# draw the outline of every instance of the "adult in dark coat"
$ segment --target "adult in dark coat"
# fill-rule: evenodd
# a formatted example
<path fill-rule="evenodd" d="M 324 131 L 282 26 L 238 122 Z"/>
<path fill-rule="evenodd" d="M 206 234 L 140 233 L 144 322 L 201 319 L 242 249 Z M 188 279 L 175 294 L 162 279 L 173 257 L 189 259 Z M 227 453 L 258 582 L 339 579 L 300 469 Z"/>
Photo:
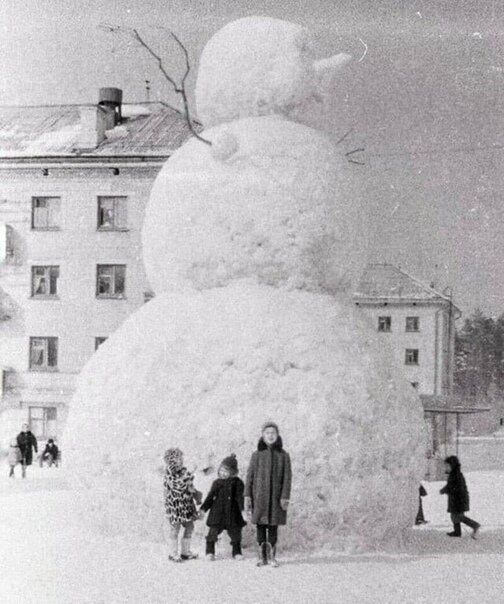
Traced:
<path fill-rule="evenodd" d="M 440 490 L 440 494 L 448 494 L 448 511 L 451 515 L 451 519 L 455 529 L 447 535 L 451 537 L 461 537 L 461 523 L 464 523 L 473 529 L 472 537 L 475 538 L 480 526 L 477 522 L 465 516 L 465 512 L 469 510 L 469 493 L 467 488 L 465 479 L 461 471 L 460 462 L 456 456 L 450 456 L 445 459 L 445 466 L 448 477 L 447 484 Z"/>
<path fill-rule="evenodd" d="M 213 561 L 215 554 L 215 543 L 223 530 L 227 531 L 231 541 L 233 558 L 242 558 L 241 545 L 241 537 L 242 529 L 246 524 L 241 514 L 244 508 L 244 482 L 237 476 L 238 468 L 236 456 L 233 454 L 223 460 L 219 468 L 219 478 L 213 482 L 210 491 L 200 508 L 203 513 L 210 510 L 207 520 L 207 525 L 210 529 L 206 539 L 206 556 Z"/>
<path fill-rule="evenodd" d="M 278 526 L 286 524 L 292 481 L 290 455 L 284 450 L 278 427 L 274 422 L 267 422 L 262 429 L 262 435 L 258 443 L 257 450 L 252 455 L 248 470 L 245 489 L 245 509 L 251 513 L 251 522 L 257 525 L 257 540 L 261 549 L 263 563 L 267 562 L 268 542 L 273 550 L 273 560 L 275 557 L 276 545 L 278 537 Z"/>
<path fill-rule="evenodd" d="M 22 430 L 18 435 L 16 440 L 21 453 L 22 473 L 23 479 L 26 475 L 26 467 L 32 464 L 33 458 L 33 449 L 38 453 L 37 439 L 29 429 L 28 424 L 23 424 Z"/>

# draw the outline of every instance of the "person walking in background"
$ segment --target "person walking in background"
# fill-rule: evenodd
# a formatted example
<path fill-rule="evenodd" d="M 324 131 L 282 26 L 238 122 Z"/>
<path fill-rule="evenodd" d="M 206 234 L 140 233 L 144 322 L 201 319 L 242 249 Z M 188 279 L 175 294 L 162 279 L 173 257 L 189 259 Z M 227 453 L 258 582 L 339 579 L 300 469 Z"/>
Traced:
<path fill-rule="evenodd" d="M 461 523 L 468 525 L 473 531 L 471 537 L 475 539 L 480 527 L 479 523 L 465 516 L 465 512 L 470 510 L 469 501 L 469 493 L 467 488 L 465 479 L 461 471 L 460 462 L 456 456 L 450 456 L 445 459 L 445 468 L 448 475 L 447 484 L 440 490 L 440 494 L 448 494 L 448 511 L 451 515 L 454 530 L 447 535 L 451 537 L 461 537 Z"/>
<path fill-rule="evenodd" d="M 202 494 L 194 486 L 194 476 L 184 467 L 182 450 L 175 448 L 170 448 L 165 452 L 164 459 L 166 467 L 164 477 L 164 498 L 166 515 L 169 525 L 169 545 L 170 549 L 169 560 L 176 562 L 198 558 L 190 549 L 191 539 L 194 528 L 194 522 L 199 516 L 196 508 L 201 502 Z M 178 543 L 179 531 L 183 529 L 180 552 Z"/>
<path fill-rule="evenodd" d="M 289 454 L 284 450 L 277 423 L 267 421 L 262 428 L 262 435 L 258 443 L 257 450 L 252 455 L 247 474 L 245 490 L 245 509 L 251 516 L 251 522 L 257 526 L 257 540 L 259 545 L 260 555 L 259 566 L 266 565 L 270 559 L 274 567 L 278 565 L 276 559 L 276 547 L 278 536 L 278 526 L 286 524 L 291 488 L 291 466 Z"/>
<path fill-rule="evenodd" d="M 40 457 L 40 465 L 42 468 L 44 460 L 48 462 L 50 468 L 54 463 L 57 468 L 58 466 L 58 462 L 59 450 L 57 445 L 55 444 L 53 439 L 49 439 Z"/>
<path fill-rule="evenodd" d="M 420 484 L 419 489 L 419 506 L 415 522 L 416 525 L 426 524 L 427 522 L 425 519 L 423 510 L 422 499 L 423 497 L 427 496 L 427 492 L 425 488 L 424 488 L 422 484 Z"/>
<path fill-rule="evenodd" d="M 21 453 L 22 473 L 22 477 L 26 478 L 26 467 L 32 464 L 33 458 L 33 448 L 37 453 L 38 451 L 37 439 L 29 429 L 28 423 L 22 424 L 22 430 L 17 437 L 17 443 Z"/>
<path fill-rule="evenodd" d="M 15 472 L 14 474 L 15 466 L 20 463 L 22 459 L 21 452 L 17 443 L 17 439 L 13 438 L 10 443 L 8 454 L 8 463 L 10 467 L 9 477 L 15 477 Z"/>
<path fill-rule="evenodd" d="M 244 508 L 244 483 L 238 476 L 238 467 L 236 455 L 232 454 L 221 462 L 218 472 L 219 478 L 214 481 L 208 494 L 200 508 L 201 513 L 210 510 L 207 521 L 209 531 L 206 540 L 206 556 L 208 560 L 215 561 L 215 544 L 220 533 L 226 530 L 230 538 L 232 549 L 232 558 L 239 561 L 243 558 L 241 549 L 242 529 L 246 524 L 241 514 Z"/>

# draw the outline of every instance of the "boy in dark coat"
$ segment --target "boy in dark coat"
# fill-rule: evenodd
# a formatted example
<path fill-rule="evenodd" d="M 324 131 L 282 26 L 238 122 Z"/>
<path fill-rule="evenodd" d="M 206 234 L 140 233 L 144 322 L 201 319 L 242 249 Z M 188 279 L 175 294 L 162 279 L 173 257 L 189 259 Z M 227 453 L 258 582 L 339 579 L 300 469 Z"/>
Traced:
<path fill-rule="evenodd" d="M 278 526 L 285 525 L 289 503 L 291 487 L 291 466 L 289 454 L 284 450 L 278 427 L 274 422 L 266 422 L 262 428 L 262 435 L 258 443 L 257 450 L 252 455 L 248 470 L 245 491 L 245 508 L 251 515 L 252 523 L 257 525 L 257 539 L 261 554 L 261 559 L 258 565 L 266 565 L 270 556 L 275 567 L 276 565 L 276 546 L 278 535 Z"/>
<path fill-rule="evenodd" d="M 26 467 L 32 464 L 33 456 L 33 449 L 38 452 L 37 439 L 30 430 L 28 424 L 24 423 L 22 427 L 22 431 L 17 435 L 17 442 L 21 453 L 22 473 L 22 477 L 26 478 Z"/>
<path fill-rule="evenodd" d="M 53 439 L 49 439 L 42 454 L 40 458 L 40 466 L 42 467 L 44 461 L 47 461 L 50 468 L 54 464 L 58 467 L 58 462 L 59 450 Z"/>
<path fill-rule="evenodd" d="M 473 529 L 472 537 L 475 538 L 477 533 L 480 528 L 480 524 L 464 515 L 469 509 L 469 495 L 465 480 L 460 468 L 460 462 L 456 456 L 450 456 L 445 459 L 446 472 L 448 476 L 447 484 L 440 490 L 440 494 L 448 494 L 448 511 L 451 515 L 451 519 L 453 523 L 454 530 L 447 535 L 451 537 L 461 537 L 461 523 L 464 523 Z"/>
<path fill-rule="evenodd" d="M 206 557 L 210 560 L 215 560 L 215 544 L 220 533 L 226 529 L 231 541 L 233 559 L 239 560 L 243 558 L 241 548 L 241 537 L 242 529 L 246 524 L 242 516 L 244 505 L 244 483 L 238 476 L 238 468 L 236 456 L 232 454 L 221 462 L 218 472 L 219 478 L 214 481 L 209 493 L 200 508 L 201 513 L 210 510 L 207 521 L 207 525 L 210 529 L 206 538 Z"/>

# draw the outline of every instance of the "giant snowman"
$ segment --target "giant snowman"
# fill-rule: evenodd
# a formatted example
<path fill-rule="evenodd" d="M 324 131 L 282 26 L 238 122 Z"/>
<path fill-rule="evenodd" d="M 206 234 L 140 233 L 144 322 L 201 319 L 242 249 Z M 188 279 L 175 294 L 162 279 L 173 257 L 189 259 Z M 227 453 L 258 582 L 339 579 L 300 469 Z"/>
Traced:
<path fill-rule="evenodd" d="M 425 434 L 420 401 L 411 388 L 393 369 L 389 352 L 350 300 L 351 287 L 362 266 L 363 224 L 356 170 L 346 162 L 343 149 L 321 130 L 340 68 L 349 60 L 346 54 L 315 62 L 309 32 L 294 24 L 256 16 L 228 24 L 209 41 L 201 57 L 196 92 L 198 114 L 206 128 L 202 135 L 211 145 L 192 138 L 167 161 L 153 185 L 143 228 L 143 252 L 146 270 L 157 297 L 133 314 L 100 348 L 81 373 L 66 429 L 65 452 L 83 516 L 98 530 L 161 539 L 163 522 L 162 480 L 159 473 L 165 448 L 178 445 L 184 452 L 187 465 L 196 471 L 196 485 L 204 489 L 224 456 L 235 451 L 243 475 L 265 419 L 276 420 L 293 462 L 293 489 L 288 525 L 282 533 L 283 547 L 349 549 L 378 547 L 397 539 L 414 518 L 419 481 L 423 475 Z"/>

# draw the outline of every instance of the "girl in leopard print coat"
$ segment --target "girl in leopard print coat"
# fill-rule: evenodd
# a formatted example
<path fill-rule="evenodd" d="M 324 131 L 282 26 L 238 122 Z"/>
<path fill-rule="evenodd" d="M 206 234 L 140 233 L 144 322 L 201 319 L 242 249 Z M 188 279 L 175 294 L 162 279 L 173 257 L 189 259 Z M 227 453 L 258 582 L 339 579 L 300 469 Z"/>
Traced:
<path fill-rule="evenodd" d="M 172 448 L 165 452 L 164 459 L 166 466 L 164 477 L 164 497 L 166 517 L 169 524 L 169 537 L 170 551 L 169 560 L 178 561 L 194 559 L 196 555 L 192 554 L 190 550 L 191 539 L 194 528 L 194 522 L 199 516 L 195 505 L 201 503 L 202 494 L 194 486 L 194 476 L 183 466 L 183 452 L 177 448 Z M 181 528 L 183 530 L 179 555 L 178 539 Z"/>

